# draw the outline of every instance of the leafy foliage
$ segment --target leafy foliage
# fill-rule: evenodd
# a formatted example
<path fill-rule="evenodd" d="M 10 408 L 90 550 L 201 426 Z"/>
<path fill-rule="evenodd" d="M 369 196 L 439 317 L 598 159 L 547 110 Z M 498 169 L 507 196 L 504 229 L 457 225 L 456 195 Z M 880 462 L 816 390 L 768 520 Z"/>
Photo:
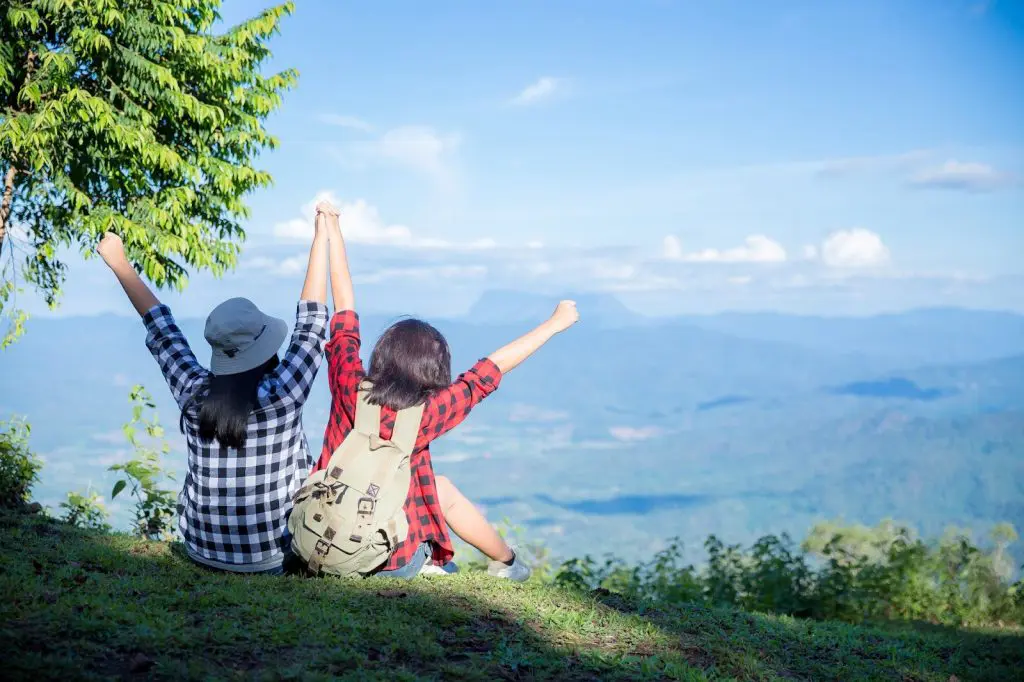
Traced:
<path fill-rule="evenodd" d="M 30 449 L 28 443 L 31 428 L 26 422 L 19 420 L 0 421 L 0 508 L 19 508 L 29 502 L 32 486 L 37 482 L 42 463 Z"/>
<path fill-rule="evenodd" d="M 108 522 L 109 514 L 103 503 L 101 496 L 96 491 L 90 491 L 86 494 L 74 492 L 69 492 L 65 501 L 60 504 L 61 508 L 65 510 L 62 520 L 71 525 L 78 527 L 101 531 L 110 531 L 110 526 Z"/>
<path fill-rule="evenodd" d="M 974 545 L 967 531 L 953 529 L 931 543 L 916 538 L 910 529 L 886 521 L 873 528 L 821 523 L 812 530 L 800 549 L 787 537 L 765 536 L 745 550 L 738 545 L 727 545 L 713 535 L 704 543 L 710 560 L 702 571 L 681 562 L 682 546 L 676 541 L 648 562 L 631 567 L 611 557 L 600 563 L 589 557 L 565 562 L 556 576 L 556 583 L 586 589 L 601 588 L 652 603 L 697 603 L 709 606 L 733 606 L 749 611 L 858 622 L 874 620 L 924 621 L 957 626 L 1024 622 L 1024 583 L 1011 584 L 1006 549 L 1018 537 L 1011 524 L 1001 524 L 993 530 L 990 549 L 984 550 Z"/>
<path fill-rule="evenodd" d="M 13 266 L 8 264 L 3 266 L 0 275 L 0 313 L 4 314 L 7 319 L 0 322 L 4 326 L 0 328 L 0 350 L 4 350 L 24 333 L 25 323 L 27 319 L 27 313 L 14 305 L 15 295 L 21 292 L 13 280 Z"/>
<path fill-rule="evenodd" d="M 161 458 L 170 451 L 169 443 L 164 439 L 164 431 L 159 422 L 151 396 L 142 385 L 137 385 L 130 392 L 133 413 L 131 421 L 123 426 L 124 434 L 135 451 L 135 456 L 127 462 L 111 466 L 109 470 L 122 472 L 124 476 L 114 484 L 111 495 L 112 500 L 127 487 L 136 500 L 135 519 L 135 534 L 151 540 L 170 539 L 174 534 L 176 511 L 176 501 L 174 492 L 160 487 L 163 479 L 173 480 L 173 476 L 164 469 Z M 140 437 L 140 429 L 144 437 Z"/>
<path fill-rule="evenodd" d="M 260 151 L 278 144 L 264 127 L 264 119 L 280 105 L 281 93 L 297 81 L 293 69 L 266 76 L 259 71 L 270 55 L 267 43 L 294 6 L 286 1 L 221 34 L 212 33 L 221 0 L 78 0 L 11 0 L 0 7 L 0 252 L 13 236 L 25 250 L 22 274 L 54 306 L 66 271 L 60 250 L 77 247 L 88 256 L 100 235 L 109 230 L 121 235 L 129 258 L 156 286 L 184 286 L 187 266 L 221 272 L 234 265 L 243 233 L 239 222 L 249 214 L 242 196 L 271 182 L 271 176 L 252 165 Z"/>

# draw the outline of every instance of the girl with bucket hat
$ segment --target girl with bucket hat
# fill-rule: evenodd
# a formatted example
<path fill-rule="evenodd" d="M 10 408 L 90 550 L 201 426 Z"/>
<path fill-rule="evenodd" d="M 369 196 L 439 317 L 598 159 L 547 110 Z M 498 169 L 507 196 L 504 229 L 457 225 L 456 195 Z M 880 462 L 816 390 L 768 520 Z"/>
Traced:
<path fill-rule="evenodd" d="M 218 305 L 207 317 L 204 336 L 212 348 L 209 370 L 200 365 L 167 305 L 162 305 L 127 260 L 120 237 L 108 232 L 99 243 L 98 253 L 113 272 L 147 328 L 146 344 L 158 364 L 181 411 L 180 424 L 188 445 L 188 469 L 178 500 L 179 526 L 189 558 L 206 567 L 240 573 L 282 574 L 289 544 L 286 532 L 291 500 L 313 463 L 302 427 L 302 410 L 322 360 L 328 314 L 326 303 L 328 231 L 318 215 L 305 281 L 298 304 L 295 327 L 282 358 L 277 353 L 288 337 L 288 324 L 264 313 L 246 298 L 232 298 Z"/>

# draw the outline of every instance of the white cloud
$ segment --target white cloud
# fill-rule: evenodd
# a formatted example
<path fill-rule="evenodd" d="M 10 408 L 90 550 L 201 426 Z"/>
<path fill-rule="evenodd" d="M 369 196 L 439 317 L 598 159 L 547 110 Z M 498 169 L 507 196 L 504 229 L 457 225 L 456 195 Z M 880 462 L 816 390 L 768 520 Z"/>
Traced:
<path fill-rule="evenodd" d="M 432 461 L 436 463 L 441 463 L 448 464 L 464 462 L 474 459 L 476 455 L 469 452 L 461 451 L 449 453 L 440 453 L 431 457 Z"/>
<path fill-rule="evenodd" d="M 91 434 L 91 439 L 98 442 L 105 444 L 120 445 L 124 445 L 127 441 L 125 433 L 120 428 L 107 431 L 99 432 Z"/>
<path fill-rule="evenodd" d="M 617 262 L 604 259 L 599 259 L 589 262 L 589 268 L 590 274 L 593 278 L 605 280 L 631 280 L 638 274 L 637 267 L 633 264 Z"/>
<path fill-rule="evenodd" d="M 862 228 L 854 228 L 849 230 L 843 230 L 832 233 L 824 242 L 821 248 L 821 258 L 828 267 L 845 268 L 870 267 L 886 264 L 890 258 L 890 252 L 878 234 Z"/>
<path fill-rule="evenodd" d="M 639 427 L 620 426 L 608 428 L 610 435 L 615 439 L 622 442 L 633 442 L 649 440 L 658 436 L 662 433 L 661 429 L 653 426 Z"/>
<path fill-rule="evenodd" d="M 667 260 L 680 262 L 703 263 L 775 263 L 787 261 L 787 251 L 777 242 L 763 235 L 752 235 L 746 238 L 742 246 L 722 250 L 713 248 L 687 253 L 678 238 L 670 235 L 663 240 L 662 257 Z"/>
<path fill-rule="evenodd" d="M 488 270 L 486 266 L 478 265 L 441 265 L 435 266 L 384 268 L 372 272 L 353 276 L 353 281 L 360 284 L 375 284 L 390 280 L 399 279 L 425 281 L 440 279 L 463 279 L 480 278 L 486 276 Z"/>
<path fill-rule="evenodd" d="M 427 175 L 443 186 L 451 186 L 454 182 L 454 157 L 461 143 L 461 137 L 456 133 L 441 133 L 428 126 L 404 126 L 387 131 L 377 140 L 363 147 L 373 156 Z"/>
<path fill-rule="evenodd" d="M 681 260 L 684 255 L 682 244 L 678 237 L 671 235 L 667 235 L 663 241 L 663 258 L 670 260 Z"/>
<path fill-rule="evenodd" d="M 309 243 L 314 233 L 315 205 L 322 200 L 328 200 L 340 210 L 340 227 L 347 242 L 358 244 L 410 248 L 461 251 L 479 251 L 496 249 L 499 245 L 494 239 L 483 238 L 461 243 L 432 238 L 416 238 L 408 227 L 401 225 L 387 225 L 376 207 L 361 198 L 351 202 L 340 201 L 332 191 L 323 190 L 300 208 L 300 216 L 277 224 L 273 228 L 273 235 L 282 241 L 294 241 Z M 300 266 L 305 268 L 305 260 Z"/>
<path fill-rule="evenodd" d="M 308 258 L 303 256 L 292 256 L 281 259 L 277 259 L 266 257 L 257 257 L 249 259 L 243 262 L 242 267 L 247 269 L 260 270 L 273 276 L 288 277 L 303 273 L 306 269 L 308 265 Z"/>
<path fill-rule="evenodd" d="M 512 406 L 508 419 L 510 422 L 517 423 L 527 422 L 540 423 L 547 423 L 564 421 L 569 418 L 569 414 L 563 411 L 551 410 L 540 407 L 527 404 L 516 404 Z"/>
<path fill-rule="evenodd" d="M 523 106 L 532 105 L 549 98 L 555 94 L 561 87 L 562 81 L 556 78 L 548 76 L 544 76 L 526 87 L 511 100 L 512 104 L 519 106 Z"/>
<path fill-rule="evenodd" d="M 374 129 L 371 124 L 357 117 L 345 115 L 331 114 L 322 114 L 318 116 L 318 120 L 324 123 L 335 126 L 346 128 L 363 132 L 372 132 Z"/>
<path fill-rule="evenodd" d="M 811 164 L 816 174 L 822 177 L 835 177 L 849 175 L 853 173 L 883 170 L 903 169 L 926 160 L 932 153 L 927 150 L 916 150 L 909 152 L 885 155 L 835 158 L 818 161 Z"/>
<path fill-rule="evenodd" d="M 923 170 L 911 179 L 911 184 L 918 187 L 967 191 L 990 191 L 1013 183 L 1013 176 L 1000 172 L 991 166 L 981 163 L 949 160 L 941 165 Z"/>

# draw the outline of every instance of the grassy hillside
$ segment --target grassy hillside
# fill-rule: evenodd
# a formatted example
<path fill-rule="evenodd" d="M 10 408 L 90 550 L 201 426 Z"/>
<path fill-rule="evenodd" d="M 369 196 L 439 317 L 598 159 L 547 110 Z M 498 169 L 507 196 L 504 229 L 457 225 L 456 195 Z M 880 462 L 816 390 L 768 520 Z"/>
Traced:
<path fill-rule="evenodd" d="M 646 609 L 607 593 L 584 594 L 540 584 L 512 585 L 474 574 L 402 582 L 229 576 L 207 572 L 188 563 L 174 546 L 80 530 L 42 517 L 0 512 L 0 648 L 5 679 L 545 679 L 936 680 L 1013 680 L 1024 670 L 1024 636 L 1018 632 L 970 632 L 936 628 L 856 627 L 701 608 Z"/>

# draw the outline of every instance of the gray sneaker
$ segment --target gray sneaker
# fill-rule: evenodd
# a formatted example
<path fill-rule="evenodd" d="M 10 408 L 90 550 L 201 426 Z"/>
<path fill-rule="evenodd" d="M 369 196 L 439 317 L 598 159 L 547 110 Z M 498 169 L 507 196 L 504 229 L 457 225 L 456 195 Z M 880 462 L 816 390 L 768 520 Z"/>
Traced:
<path fill-rule="evenodd" d="M 518 582 L 524 582 L 528 580 L 532 572 L 529 566 L 526 565 L 518 553 L 516 553 L 512 564 L 508 565 L 503 562 L 497 561 L 491 561 L 488 566 L 488 574 L 494 577 L 506 579 Z"/>

